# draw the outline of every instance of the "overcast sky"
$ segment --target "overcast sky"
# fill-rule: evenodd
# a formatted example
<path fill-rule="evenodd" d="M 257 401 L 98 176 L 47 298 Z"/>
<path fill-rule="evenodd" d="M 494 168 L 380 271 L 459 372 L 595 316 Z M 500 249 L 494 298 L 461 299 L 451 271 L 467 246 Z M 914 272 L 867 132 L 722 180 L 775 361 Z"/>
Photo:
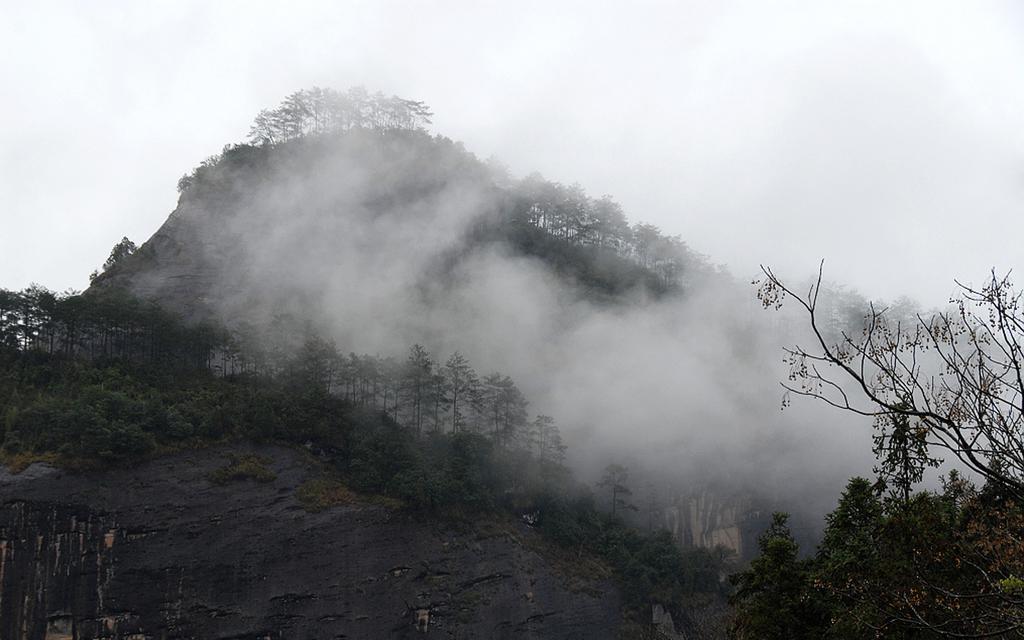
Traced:
<path fill-rule="evenodd" d="M 0 287 L 21 287 L 35 281 L 54 289 L 81 288 L 121 235 L 141 243 L 156 230 L 176 204 L 176 179 L 226 143 L 243 140 L 253 115 L 299 87 L 357 85 L 426 101 L 437 112 L 432 130 L 461 141 L 483 159 L 494 154 L 520 175 L 536 170 L 559 182 L 579 182 L 593 195 L 611 193 L 632 218 L 655 223 L 745 278 L 763 261 L 793 275 L 808 275 L 824 257 L 828 274 L 876 298 L 909 294 L 928 306 L 944 302 L 955 278 L 979 281 L 990 268 L 1024 267 L 1024 11 L 1010 3 L 689 2 L 666 3 L 440 2 L 19 2 L 0 0 Z"/>

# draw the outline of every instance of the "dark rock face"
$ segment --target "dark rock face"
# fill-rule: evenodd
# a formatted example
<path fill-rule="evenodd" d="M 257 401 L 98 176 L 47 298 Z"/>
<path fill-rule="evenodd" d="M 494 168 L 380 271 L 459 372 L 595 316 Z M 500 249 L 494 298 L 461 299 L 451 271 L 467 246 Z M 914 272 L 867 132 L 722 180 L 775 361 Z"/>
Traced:
<path fill-rule="evenodd" d="M 0 636 L 3 640 L 220 638 L 293 639 L 419 637 L 425 624 L 427 637 L 470 638 L 612 638 L 619 624 L 619 600 L 612 586 L 600 582 L 577 591 L 540 556 L 522 543 L 535 534 L 526 527 L 458 530 L 379 506 L 351 504 L 311 515 L 296 502 L 295 489 L 313 472 L 302 456 L 286 449 L 268 448 L 259 452 L 270 457 L 278 479 L 263 485 L 249 480 L 220 487 L 209 482 L 206 475 L 224 463 L 225 449 L 170 456 L 130 470 L 78 476 L 37 465 L 16 476 L 0 470 Z"/>

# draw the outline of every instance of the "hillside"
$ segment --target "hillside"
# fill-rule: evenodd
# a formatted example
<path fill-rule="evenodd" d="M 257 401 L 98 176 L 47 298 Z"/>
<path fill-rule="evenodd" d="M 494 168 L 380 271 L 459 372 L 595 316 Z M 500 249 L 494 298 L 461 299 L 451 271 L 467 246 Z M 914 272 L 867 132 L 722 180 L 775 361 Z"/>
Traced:
<path fill-rule="evenodd" d="M 417 611 L 429 612 L 428 637 L 465 638 L 614 638 L 620 622 L 617 591 L 608 580 L 555 569 L 538 534 L 521 522 L 496 520 L 462 525 L 420 518 L 359 498 L 313 514 L 297 499 L 301 486 L 317 474 L 317 465 L 295 451 L 278 447 L 220 448 L 161 458 L 129 470 L 83 475 L 37 466 L 17 476 L 0 470 L 0 637 L 12 640 L 75 638 L 268 638 L 417 637 Z M 274 478 L 265 482 L 243 479 L 221 485 L 209 479 L 235 455 L 262 456 Z"/>

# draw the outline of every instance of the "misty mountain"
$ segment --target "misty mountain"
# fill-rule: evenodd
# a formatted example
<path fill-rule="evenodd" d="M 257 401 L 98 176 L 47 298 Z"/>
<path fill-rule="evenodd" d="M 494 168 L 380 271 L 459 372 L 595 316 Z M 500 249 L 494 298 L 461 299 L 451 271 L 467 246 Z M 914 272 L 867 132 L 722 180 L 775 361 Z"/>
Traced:
<path fill-rule="evenodd" d="M 213 318 L 236 325 L 241 314 L 249 323 L 289 313 L 306 318 L 335 311 L 343 296 L 359 297 L 358 307 L 367 307 L 366 297 L 383 304 L 382 317 L 411 305 L 435 307 L 479 266 L 473 263 L 492 255 L 522 262 L 525 268 L 543 267 L 571 286 L 578 298 L 599 302 L 620 302 L 627 297 L 661 296 L 680 291 L 683 282 L 712 272 L 704 261 L 676 238 L 667 238 L 649 224 L 630 228 L 620 207 L 607 196 L 594 201 L 577 185 L 566 187 L 533 175 L 515 182 L 499 166 L 483 163 L 455 142 L 417 130 L 358 130 L 301 137 L 274 145 L 230 145 L 181 180 L 179 205 L 160 229 L 137 252 L 117 262 L 95 280 L 95 287 L 122 287 L 193 319 Z"/>
<path fill-rule="evenodd" d="M 791 334 L 788 326 L 761 317 L 753 294 L 676 237 L 667 237 L 651 225 L 629 223 L 623 210 L 610 196 L 590 197 L 580 186 L 555 184 L 535 174 L 517 180 L 496 161 L 482 162 L 460 144 L 417 128 L 350 121 L 350 107 L 294 107 L 329 96 L 298 92 L 254 124 L 253 144 L 229 145 L 181 179 L 179 205 L 150 239 L 94 279 L 93 290 L 125 289 L 195 322 L 211 320 L 289 352 L 298 348 L 302 336 L 313 333 L 334 341 L 340 350 L 397 355 L 416 342 L 439 354 L 461 351 L 481 367 L 509 372 L 536 410 L 557 416 L 570 447 L 570 461 L 587 479 L 611 460 L 627 461 L 652 488 L 646 520 L 668 529 L 684 544 L 723 545 L 745 555 L 773 504 L 795 512 L 797 532 L 813 541 L 816 527 L 799 523 L 819 517 L 845 477 L 861 468 L 842 451 L 846 437 L 820 429 L 814 407 L 778 414 L 778 347 Z M 278 122 L 274 137 L 259 127 Z M 322 116 L 332 108 L 343 115 Z"/>

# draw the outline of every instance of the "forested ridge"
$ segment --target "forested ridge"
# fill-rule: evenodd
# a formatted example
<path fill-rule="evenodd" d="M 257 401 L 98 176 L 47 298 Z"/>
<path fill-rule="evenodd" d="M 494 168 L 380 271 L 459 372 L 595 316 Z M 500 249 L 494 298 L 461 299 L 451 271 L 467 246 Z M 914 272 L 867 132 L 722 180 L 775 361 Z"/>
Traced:
<path fill-rule="evenodd" d="M 381 190 L 368 205 L 376 209 L 430 195 L 432 190 L 456 180 L 480 183 L 490 191 L 490 203 L 483 204 L 477 221 L 468 228 L 467 245 L 489 242 L 503 242 L 521 254 L 539 257 L 564 276 L 574 279 L 595 293 L 617 295 L 641 287 L 659 295 L 678 288 L 687 281 L 717 272 L 704 257 L 691 250 L 679 236 L 665 235 L 656 225 L 629 221 L 621 205 L 608 195 L 593 198 L 581 185 L 553 182 L 536 173 L 515 179 L 499 161 L 482 161 L 449 138 L 428 133 L 423 126 L 429 122 L 429 109 L 421 102 L 369 94 L 359 87 L 342 93 L 316 87 L 290 94 L 278 108 L 263 111 L 253 125 L 249 143 L 230 144 L 180 179 L 178 187 L 183 202 L 191 200 L 212 204 L 233 198 L 279 166 L 301 166 L 301 172 L 317 172 L 316 160 L 328 149 L 373 149 L 373 153 L 424 158 L 412 175 L 403 175 L 399 183 L 391 176 L 382 176 Z M 119 269 L 130 269 L 146 257 L 146 245 L 135 258 L 120 262 Z"/>
<path fill-rule="evenodd" d="M 500 164 L 492 163 L 487 167 L 510 201 L 508 210 L 503 212 L 508 221 L 526 224 L 568 244 L 603 249 L 618 257 L 625 258 L 658 275 L 663 284 L 674 284 L 685 267 L 703 267 L 703 258 L 692 253 L 679 236 L 666 236 L 656 226 L 641 222 L 630 224 L 622 207 L 610 196 L 590 197 L 580 184 L 565 185 L 546 180 L 536 172 L 518 180 L 511 178 Z M 261 111 L 250 130 L 250 144 L 262 147 L 317 135 L 342 134 L 353 129 L 375 131 L 379 136 L 394 133 L 423 132 L 433 113 L 423 102 L 376 94 L 372 96 L 359 87 L 343 92 L 314 87 L 292 93 L 275 109 Z M 183 190 L 191 186 L 194 177 L 186 176 L 178 187 Z M 230 145 L 225 152 L 245 152 L 245 147 Z M 471 154 L 465 151 L 467 164 L 480 164 Z M 208 160 L 206 164 L 216 164 L 224 155 Z"/>
<path fill-rule="evenodd" d="M 540 415 L 530 419 L 527 412 L 528 402 L 510 377 L 494 371 L 481 377 L 463 355 L 457 352 L 438 362 L 420 345 L 412 345 L 406 359 L 341 353 L 333 343 L 307 331 L 301 341 L 292 336 L 253 335 L 225 329 L 209 322 L 188 327 L 154 303 L 143 303 L 121 291 L 80 294 L 56 294 L 36 285 L 19 292 L 0 289 L 0 344 L 17 355 L 65 359 L 69 362 L 95 364 L 118 362 L 162 371 L 197 372 L 219 379 L 246 377 L 265 381 L 285 376 L 309 391 L 337 398 L 353 406 L 373 409 L 417 433 L 486 432 L 495 442 L 531 442 L 540 458 L 561 463 L 564 447 L 552 417 Z"/>

